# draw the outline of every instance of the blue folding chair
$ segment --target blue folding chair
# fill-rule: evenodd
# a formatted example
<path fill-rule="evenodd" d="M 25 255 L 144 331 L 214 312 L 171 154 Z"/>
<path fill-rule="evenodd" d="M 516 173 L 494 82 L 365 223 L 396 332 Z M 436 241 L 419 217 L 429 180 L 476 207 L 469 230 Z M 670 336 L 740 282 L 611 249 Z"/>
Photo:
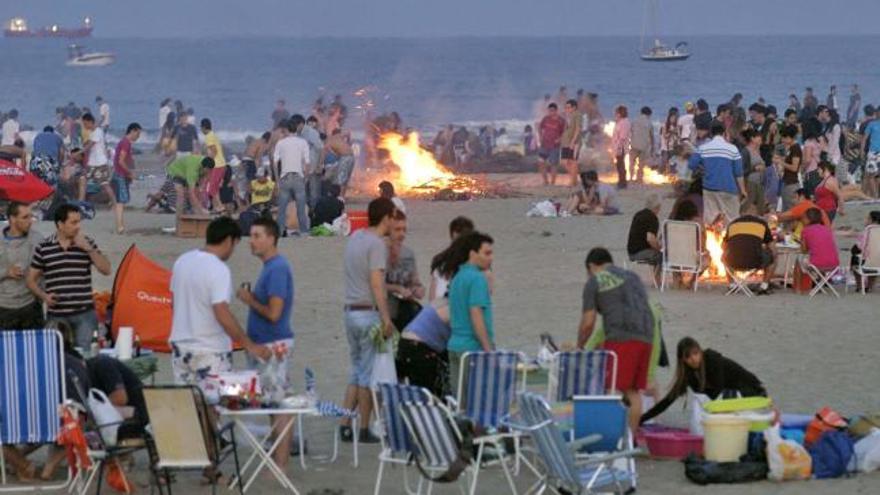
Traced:
<path fill-rule="evenodd" d="M 420 477 L 416 490 L 412 490 L 408 481 L 407 466 L 411 463 L 414 447 L 400 412 L 400 407 L 404 402 L 420 404 L 427 404 L 435 401 L 428 390 L 423 388 L 404 384 L 379 383 L 373 391 L 373 399 L 377 412 L 377 416 L 382 426 L 383 433 L 381 437 L 381 450 L 378 457 L 379 467 L 374 491 L 375 495 L 379 495 L 383 475 L 386 464 L 403 466 L 404 487 L 407 494 L 421 493 L 422 481 Z"/>
<path fill-rule="evenodd" d="M 435 477 L 446 471 L 457 461 L 461 461 L 459 453 L 459 445 L 462 441 L 462 434 L 456 424 L 452 411 L 437 402 L 421 403 L 404 401 L 400 406 L 400 414 L 415 447 L 415 455 L 422 471 L 429 476 Z M 471 476 L 468 494 L 475 495 L 480 468 L 481 458 L 479 452 L 476 458 L 470 457 L 463 473 Z M 505 476 L 512 493 L 517 493 L 511 474 L 506 465 L 502 463 Z M 431 493 L 432 483 L 429 480 L 428 493 Z M 490 493 L 499 493 L 496 489 Z"/>
<path fill-rule="evenodd" d="M 632 432 L 628 429 L 627 415 L 628 411 L 620 396 L 614 395 L 605 395 L 593 396 L 586 395 L 582 396 L 574 396 L 573 419 L 574 424 L 573 433 L 574 439 L 593 437 L 598 439 L 585 446 L 577 452 L 578 457 L 588 458 L 593 456 L 619 452 L 634 451 L 634 442 Z M 630 457 L 626 463 L 628 472 L 632 487 L 636 486 L 637 476 L 634 458 Z"/>
<path fill-rule="evenodd" d="M 560 351 L 553 355 L 547 392 L 547 401 L 560 402 L 568 402 L 576 395 L 603 395 L 615 390 L 616 383 L 617 357 L 613 351 L 598 350 L 588 351 Z"/>
<path fill-rule="evenodd" d="M 339 429 L 334 427 L 333 436 L 333 446 L 331 454 L 324 456 L 307 455 L 306 450 L 304 430 L 304 422 L 306 415 L 299 414 L 297 418 L 297 430 L 300 464 L 303 469 L 307 469 L 306 457 L 309 457 L 316 461 L 334 463 L 338 457 L 340 438 Z M 317 400 L 316 405 L 317 415 L 313 417 L 337 420 L 343 418 L 349 418 L 354 432 L 359 432 L 359 416 L 356 410 L 349 410 L 331 401 Z M 316 377 L 314 371 L 307 367 L 304 372 L 305 386 L 306 393 L 317 398 Z M 357 468 L 359 464 L 359 438 L 356 433 L 353 437 L 353 467 Z"/>
<path fill-rule="evenodd" d="M 2 447 L 20 444 L 55 444 L 61 426 L 60 407 L 66 400 L 64 381 L 64 356 L 62 335 L 56 330 L 45 329 L 41 330 L 0 331 L 0 492 L 31 491 L 38 489 L 55 490 L 66 488 L 72 481 L 70 469 L 64 483 L 60 484 L 32 486 L 7 486 L 5 461 Z"/>
<path fill-rule="evenodd" d="M 572 442 L 566 442 L 562 432 L 558 427 L 547 402 L 540 395 L 526 392 L 519 395 L 520 418 L 521 424 L 511 423 L 512 427 L 531 436 L 537 449 L 537 453 L 543 462 L 544 468 L 539 480 L 529 492 L 549 488 L 557 494 L 561 488 L 576 494 L 604 492 L 612 491 L 621 494 L 625 493 L 634 486 L 629 473 L 614 467 L 613 462 L 617 459 L 625 459 L 637 455 L 639 451 L 621 451 L 601 456 L 594 456 L 583 459 L 576 459 L 575 452 L 602 439 L 595 434 Z"/>

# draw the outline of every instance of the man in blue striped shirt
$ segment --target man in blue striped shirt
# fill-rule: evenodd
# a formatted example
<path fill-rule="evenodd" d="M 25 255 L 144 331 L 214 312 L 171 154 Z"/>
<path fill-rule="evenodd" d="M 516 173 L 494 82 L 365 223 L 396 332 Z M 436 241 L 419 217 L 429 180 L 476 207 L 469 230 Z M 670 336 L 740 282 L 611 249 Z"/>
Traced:
<path fill-rule="evenodd" d="M 741 200 L 745 198 L 745 188 L 743 178 L 743 166 L 741 154 L 736 146 L 726 141 L 724 137 L 725 129 L 721 122 L 714 121 L 710 129 L 711 140 L 701 145 L 689 160 L 689 169 L 694 172 L 698 170 L 702 172 L 702 177 L 704 209 L 703 218 L 705 224 L 710 225 L 718 221 L 719 217 L 723 217 L 722 221 L 726 225 L 739 216 L 740 204 Z"/>

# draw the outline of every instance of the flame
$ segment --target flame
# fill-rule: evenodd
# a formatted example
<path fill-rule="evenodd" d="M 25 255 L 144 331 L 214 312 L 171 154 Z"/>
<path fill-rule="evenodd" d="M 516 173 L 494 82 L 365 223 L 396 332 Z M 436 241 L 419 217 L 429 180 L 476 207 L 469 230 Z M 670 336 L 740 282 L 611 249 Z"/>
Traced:
<path fill-rule="evenodd" d="M 643 182 L 647 184 L 656 185 L 670 184 L 672 182 L 671 178 L 658 172 L 648 166 L 643 167 Z M 628 180 L 633 181 L 637 179 L 637 170 L 634 169 L 628 152 L 624 157 L 627 172 Z M 614 121 L 609 121 L 604 125 L 603 130 L 604 134 L 610 139 L 613 135 L 616 124 Z M 614 157 L 614 150 L 609 147 L 609 152 L 610 156 Z"/>
<path fill-rule="evenodd" d="M 393 132 L 387 132 L 380 136 L 378 147 L 388 151 L 391 160 L 399 170 L 399 174 L 392 181 L 399 192 L 411 192 L 415 190 L 428 188 L 435 189 L 449 188 L 458 189 L 466 178 L 457 176 L 443 165 L 437 162 L 431 152 L 419 146 L 419 135 L 414 132 L 406 136 Z"/>
<path fill-rule="evenodd" d="M 705 248 L 709 255 L 710 259 L 710 265 L 707 270 L 703 272 L 703 278 L 715 279 L 716 278 L 726 278 L 726 270 L 722 260 L 723 252 L 723 233 L 713 228 L 706 228 L 706 244 Z"/>

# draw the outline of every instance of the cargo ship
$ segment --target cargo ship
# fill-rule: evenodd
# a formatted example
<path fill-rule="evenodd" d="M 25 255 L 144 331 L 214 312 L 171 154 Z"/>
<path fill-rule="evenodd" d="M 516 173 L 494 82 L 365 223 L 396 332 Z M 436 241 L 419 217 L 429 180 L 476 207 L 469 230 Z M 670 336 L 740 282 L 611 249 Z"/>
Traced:
<path fill-rule="evenodd" d="M 84 18 L 82 26 L 74 28 L 68 28 L 60 26 L 56 24 L 36 29 L 29 28 L 26 20 L 20 17 L 16 17 L 8 21 L 4 30 L 4 36 L 8 38 L 86 38 L 92 35 L 93 28 L 91 18 L 88 17 Z"/>

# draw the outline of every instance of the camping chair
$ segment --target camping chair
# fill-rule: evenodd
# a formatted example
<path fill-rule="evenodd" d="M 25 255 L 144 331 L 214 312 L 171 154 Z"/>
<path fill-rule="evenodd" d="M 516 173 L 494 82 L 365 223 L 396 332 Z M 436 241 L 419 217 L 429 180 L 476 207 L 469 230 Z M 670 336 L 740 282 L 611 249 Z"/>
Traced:
<path fill-rule="evenodd" d="M 801 270 L 809 276 L 813 283 L 813 287 L 809 294 L 810 299 L 820 292 L 827 294 L 832 294 L 837 298 L 841 297 L 832 284 L 832 278 L 843 272 L 840 266 L 827 270 L 823 270 L 810 263 L 806 256 L 800 259 Z"/>
<path fill-rule="evenodd" d="M 751 298 L 755 295 L 752 290 L 748 287 L 748 281 L 764 268 L 735 269 L 731 267 L 725 262 L 723 264 L 727 273 L 730 277 L 732 285 L 728 290 L 725 295 L 732 295 L 740 292 Z"/>
<path fill-rule="evenodd" d="M 593 351 L 566 351 L 554 353 L 551 364 L 546 399 L 552 402 L 563 402 L 572 400 L 573 395 L 602 395 L 615 390 L 616 383 L 617 355 L 612 351 L 597 350 Z M 610 377 L 610 387 L 606 384 Z"/>
<path fill-rule="evenodd" d="M 861 289 L 862 294 L 865 295 L 867 284 L 869 277 L 876 277 L 880 276 L 880 226 L 872 225 L 866 228 L 865 250 L 861 255 L 860 263 L 854 267 L 855 274 L 860 277 Z"/>
<path fill-rule="evenodd" d="M 592 435 L 570 442 L 566 441 L 553 416 L 547 402 L 537 394 L 526 392 L 519 395 L 520 414 L 523 424 L 511 424 L 513 428 L 530 435 L 534 440 L 538 455 L 542 460 L 545 468 L 536 484 L 530 489 L 529 493 L 536 489 L 540 492 L 548 487 L 557 494 L 563 489 L 570 493 L 582 494 L 613 491 L 622 494 L 635 487 L 632 475 L 628 470 L 620 470 L 612 464 L 618 459 L 630 459 L 641 451 L 635 450 L 624 450 L 604 455 L 596 455 L 577 459 L 574 454 L 586 446 L 602 441 L 601 437 Z"/>
<path fill-rule="evenodd" d="M 63 483 L 28 486 L 18 485 L 7 485 L 5 460 L 2 447 L 20 444 L 55 444 L 61 427 L 60 407 L 66 400 L 64 381 L 64 357 L 62 336 L 57 330 L 43 329 L 42 330 L 0 331 L 0 492 L 47 490 L 59 490 L 68 487 L 72 481 L 71 470 Z"/>
<path fill-rule="evenodd" d="M 145 387 L 143 391 L 150 421 L 147 447 L 150 453 L 150 462 L 160 495 L 164 492 L 159 473 L 164 475 L 164 487 L 170 495 L 172 485 L 171 470 L 217 469 L 230 454 L 234 457 L 236 478 L 239 492 L 244 493 L 233 422 L 217 430 L 208 413 L 208 406 L 200 389 L 194 386 L 164 386 L 160 387 Z M 216 493 L 218 478 L 212 475 L 212 493 Z"/>
<path fill-rule="evenodd" d="M 526 377 L 525 371 L 520 382 L 517 377 L 519 365 L 523 361 L 521 353 L 508 351 L 494 351 L 490 352 L 467 352 L 462 355 L 458 380 L 457 399 L 449 401 L 462 415 L 472 420 L 485 433 L 473 439 L 478 447 L 478 457 L 482 457 L 483 451 L 487 445 L 492 445 L 498 454 L 500 461 L 504 466 L 504 449 L 501 442 L 512 438 L 515 452 L 515 465 L 514 472 L 518 474 L 520 461 L 524 461 L 531 469 L 533 467 L 521 457 L 519 450 L 520 434 L 516 432 L 498 432 L 498 426 L 506 426 L 516 394 L 525 389 Z"/>
<path fill-rule="evenodd" d="M 434 476 L 442 474 L 456 462 L 468 462 L 464 470 L 472 476 L 468 493 L 471 495 L 475 494 L 484 449 L 479 447 L 476 458 L 470 457 L 462 459 L 458 452 L 463 442 L 463 436 L 450 409 L 436 402 L 424 403 L 404 401 L 400 406 L 400 413 L 416 449 L 416 461 L 419 467 L 425 474 Z M 502 462 L 504 473 L 512 493 L 516 494 L 516 488 L 506 464 Z M 429 481 L 429 494 L 433 483 Z M 496 489 L 491 493 L 498 493 Z"/>
<path fill-rule="evenodd" d="M 620 396 L 614 395 L 586 395 L 574 397 L 573 418 L 574 422 L 573 439 L 586 438 L 594 436 L 599 440 L 590 443 L 577 452 L 576 457 L 589 458 L 598 455 L 621 452 L 636 453 L 633 436 L 628 427 L 627 419 L 628 411 Z M 626 468 L 622 470 L 627 472 L 632 488 L 636 487 L 637 478 L 635 460 L 629 455 L 626 459 Z"/>
<path fill-rule="evenodd" d="M 349 410 L 329 401 L 318 400 L 316 404 L 317 416 L 314 417 L 336 420 L 343 418 L 349 418 L 354 432 L 359 432 L 359 418 L 356 410 Z M 306 470 L 306 448 L 303 428 L 305 415 L 300 413 L 297 417 L 297 433 L 299 445 L 299 454 L 301 467 Z M 339 429 L 334 427 L 332 453 L 328 456 L 312 456 L 312 459 L 330 463 L 335 462 L 338 456 L 340 437 Z M 316 387 L 316 379 L 313 369 L 306 367 L 304 373 L 306 394 L 317 398 Z M 353 442 L 353 467 L 357 468 L 359 463 L 358 449 L 359 443 L 358 435 L 354 435 Z"/>
<path fill-rule="evenodd" d="M 410 495 L 421 492 L 422 481 L 421 477 L 415 491 L 410 488 L 406 470 L 415 451 L 400 412 L 400 405 L 405 402 L 412 404 L 427 404 L 434 401 L 430 393 L 424 388 L 403 384 L 379 383 L 373 391 L 373 399 L 383 432 L 381 436 L 381 450 L 378 457 L 379 465 L 374 491 L 374 495 L 379 495 L 382 477 L 386 464 L 398 464 L 403 466 L 405 492 Z"/>
<path fill-rule="evenodd" d="M 662 257 L 660 291 L 664 291 L 666 284 L 666 273 L 688 273 L 693 275 L 693 291 L 697 292 L 699 276 L 703 268 L 702 263 L 703 253 L 701 228 L 700 223 L 668 220 L 663 223 L 662 236 Z"/>

